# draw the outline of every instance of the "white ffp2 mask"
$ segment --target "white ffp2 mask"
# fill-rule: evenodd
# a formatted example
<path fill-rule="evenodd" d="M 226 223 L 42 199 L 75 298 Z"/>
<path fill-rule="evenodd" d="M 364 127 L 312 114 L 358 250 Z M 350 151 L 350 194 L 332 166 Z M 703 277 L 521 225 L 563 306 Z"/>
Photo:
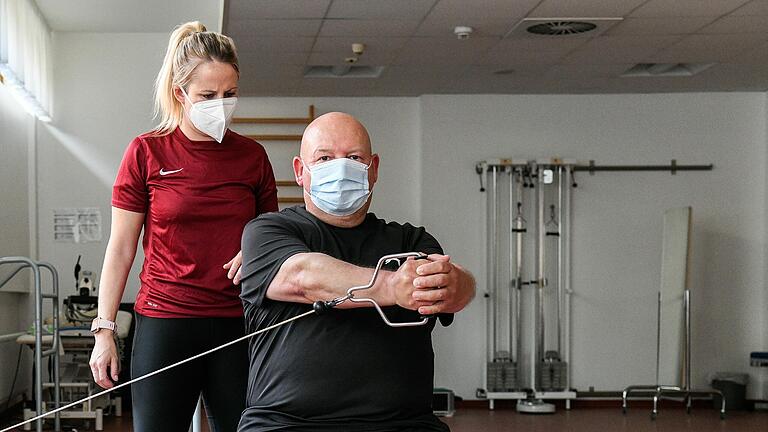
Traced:
<path fill-rule="evenodd" d="M 218 142 L 221 143 L 228 127 L 232 119 L 237 103 L 238 97 L 233 97 L 209 100 L 205 100 L 193 103 L 182 87 L 182 92 L 192 105 L 188 113 L 189 118 L 193 125 L 201 132 L 209 136 Z"/>
<path fill-rule="evenodd" d="M 327 213 L 336 216 L 348 216 L 359 210 L 366 203 L 370 193 L 368 178 L 368 165 L 346 158 L 339 158 L 318 164 L 311 168 L 304 164 L 305 168 L 310 172 L 311 176 L 309 195 L 312 201 L 318 208 Z"/>

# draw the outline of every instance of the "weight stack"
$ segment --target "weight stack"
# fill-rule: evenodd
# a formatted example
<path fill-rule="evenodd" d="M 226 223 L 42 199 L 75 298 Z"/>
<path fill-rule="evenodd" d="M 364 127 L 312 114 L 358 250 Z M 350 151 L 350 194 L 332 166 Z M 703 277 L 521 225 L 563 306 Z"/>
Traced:
<path fill-rule="evenodd" d="M 517 364 L 511 361 L 508 353 L 504 351 L 499 351 L 492 362 L 488 362 L 487 367 L 487 391 L 492 392 L 509 392 L 514 391 L 519 388 L 518 383 L 517 368 Z"/>
<path fill-rule="evenodd" d="M 559 360 L 546 360 L 540 364 L 540 389 L 546 391 L 561 391 L 566 389 L 567 377 L 567 362 Z"/>

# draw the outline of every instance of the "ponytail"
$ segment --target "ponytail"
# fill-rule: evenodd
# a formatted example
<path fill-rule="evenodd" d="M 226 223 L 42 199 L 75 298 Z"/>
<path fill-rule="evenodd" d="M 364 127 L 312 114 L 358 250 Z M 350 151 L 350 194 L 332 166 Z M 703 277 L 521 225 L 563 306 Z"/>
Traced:
<path fill-rule="evenodd" d="M 160 136 L 169 134 L 181 123 L 184 114 L 183 105 L 174 97 L 174 86 L 185 88 L 191 80 L 194 71 L 199 64 L 208 61 L 216 61 L 230 64 L 239 75 L 239 68 L 236 50 L 234 43 L 230 37 L 214 32 L 208 32 L 202 23 L 195 21 L 183 24 L 177 27 L 171 34 L 169 43 L 162 66 L 155 82 L 154 103 L 154 115 L 161 120 L 153 132 Z"/>

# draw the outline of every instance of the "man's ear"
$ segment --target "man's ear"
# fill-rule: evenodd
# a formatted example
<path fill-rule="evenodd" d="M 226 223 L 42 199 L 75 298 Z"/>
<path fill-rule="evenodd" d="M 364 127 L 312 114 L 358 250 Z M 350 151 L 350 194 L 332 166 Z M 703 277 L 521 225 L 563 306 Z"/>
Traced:
<path fill-rule="evenodd" d="M 299 156 L 295 156 L 292 161 L 294 174 L 297 185 L 303 186 L 303 174 L 304 166 Z"/>
<path fill-rule="evenodd" d="M 378 170 L 380 159 L 379 154 L 373 154 L 372 156 L 371 165 L 369 169 L 370 175 L 369 181 L 371 189 L 376 182 L 378 178 Z"/>

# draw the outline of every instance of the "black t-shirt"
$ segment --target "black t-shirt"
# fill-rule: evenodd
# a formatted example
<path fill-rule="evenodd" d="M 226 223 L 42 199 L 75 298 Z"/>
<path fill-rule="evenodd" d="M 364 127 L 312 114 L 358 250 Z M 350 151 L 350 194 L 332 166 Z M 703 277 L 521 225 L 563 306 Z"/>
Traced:
<path fill-rule="evenodd" d="M 448 427 L 433 415 L 431 407 L 434 368 L 431 335 L 435 319 L 423 326 L 399 328 L 388 327 L 372 307 L 352 309 L 334 309 L 321 316 L 311 315 L 254 337 L 250 342 L 250 368 L 247 401 L 239 426 L 240 431 L 366 431 L 375 432 L 402 431 L 449 431 Z M 243 236 L 242 298 L 244 305 L 246 323 L 249 333 L 311 310 L 311 305 L 274 301 L 266 298 L 266 290 L 285 260 L 296 253 L 319 252 L 355 265 L 373 268 L 382 255 L 406 252 L 443 253 L 439 243 L 422 228 L 407 224 L 387 223 L 370 213 L 357 228 L 340 228 L 325 224 L 301 207 L 292 207 L 277 213 L 263 214 L 246 226 Z M 383 308 L 391 321 L 417 321 L 418 313 L 395 306 Z"/>

